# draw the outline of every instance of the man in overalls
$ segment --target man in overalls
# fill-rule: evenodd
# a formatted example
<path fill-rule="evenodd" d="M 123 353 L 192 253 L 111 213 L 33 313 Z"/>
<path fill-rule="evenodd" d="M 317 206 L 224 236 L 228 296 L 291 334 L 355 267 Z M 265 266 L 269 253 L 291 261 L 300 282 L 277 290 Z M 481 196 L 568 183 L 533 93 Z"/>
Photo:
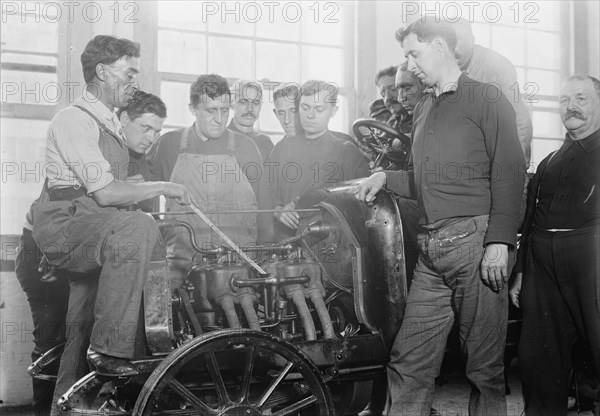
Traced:
<path fill-rule="evenodd" d="M 161 195 L 174 199 L 181 203 L 189 203 L 190 198 L 185 186 L 167 182 L 130 183 L 125 181 L 129 164 L 128 150 L 119 120 L 114 112 L 115 107 L 125 106 L 136 90 L 139 70 L 139 44 L 109 36 L 97 36 L 87 44 L 81 58 L 86 87 L 81 98 L 55 116 L 48 129 L 46 152 L 48 201 L 39 203 L 34 209 L 33 222 L 33 238 L 51 264 L 74 275 L 84 276 L 100 270 L 88 359 L 99 375 L 129 376 L 137 374 L 135 367 L 128 362 L 134 357 L 134 340 L 138 323 L 142 293 L 152 252 L 158 236 L 158 228 L 151 216 L 140 212 L 122 210 L 118 208 Z M 71 287 L 68 316 L 75 316 L 89 297 Z"/>
<path fill-rule="evenodd" d="M 257 217 L 259 183 L 264 179 L 263 162 L 257 146 L 250 138 L 227 129 L 231 98 L 227 80 L 216 74 L 200 76 L 191 86 L 189 109 L 195 117 L 194 124 L 186 128 L 170 132 L 160 137 L 147 154 L 153 180 L 167 180 L 186 185 L 200 208 L 207 213 L 211 221 L 233 241 L 240 245 L 255 244 L 259 236 Z M 183 279 L 195 256 L 187 230 L 179 227 L 165 230 L 164 235 L 167 246 L 167 260 L 172 271 L 173 285 Z M 192 225 L 198 243 L 206 248 L 225 245 L 221 238 L 196 216 L 188 215 L 182 219 Z M 166 206 L 167 211 L 189 210 L 167 201 Z M 231 213 L 215 214 L 224 211 L 253 211 L 246 213 Z"/>

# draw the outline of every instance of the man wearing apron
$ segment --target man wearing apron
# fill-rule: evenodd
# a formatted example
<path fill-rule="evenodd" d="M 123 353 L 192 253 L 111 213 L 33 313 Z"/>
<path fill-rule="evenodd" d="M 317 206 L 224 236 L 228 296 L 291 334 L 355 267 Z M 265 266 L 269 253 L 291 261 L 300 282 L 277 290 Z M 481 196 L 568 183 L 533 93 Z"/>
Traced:
<path fill-rule="evenodd" d="M 128 151 L 119 121 L 113 109 L 126 105 L 135 91 L 139 69 L 139 45 L 129 40 L 97 35 L 86 47 L 81 57 L 84 76 L 87 85 L 81 98 L 55 116 L 49 125 L 46 148 L 48 201 L 39 203 L 34 209 L 33 224 L 33 238 L 51 264 L 72 274 L 77 273 L 89 276 L 99 270 L 97 298 L 94 306 L 95 316 L 87 358 L 98 374 L 131 376 L 138 373 L 128 361 L 134 357 L 134 340 L 138 322 L 142 292 L 151 256 L 158 234 L 158 228 L 150 216 L 141 212 L 127 211 L 118 208 L 161 195 L 178 200 L 182 203 L 189 203 L 189 195 L 184 186 L 171 183 L 125 183 L 129 159 Z M 75 293 L 71 288 L 67 320 L 76 319 L 77 311 L 88 297 L 83 293 Z"/>
<path fill-rule="evenodd" d="M 165 134 L 154 144 L 147 155 L 153 180 L 168 180 L 185 185 L 190 191 L 200 209 L 209 213 L 210 220 L 233 241 L 242 246 L 256 243 L 257 239 L 266 240 L 262 235 L 263 227 L 257 226 L 257 212 L 238 214 L 215 214 L 222 211 L 255 211 L 258 207 L 259 183 L 264 180 L 262 159 L 255 143 L 248 137 L 226 129 L 230 108 L 230 91 L 227 81 L 219 75 L 202 75 L 192 84 L 190 92 L 190 109 L 196 120 L 192 126 Z M 200 260 L 193 249 L 187 230 L 178 227 L 166 230 L 164 234 L 167 245 L 167 259 L 172 270 L 173 284 L 183 279 L 194 258 Z M 226 245 L 201 219 L 194 215 L 176 217 L 194 226 L 197 243 L 205 248 Z M 167 201 L 166 211 L 188 211 L 189 209 Z"/>

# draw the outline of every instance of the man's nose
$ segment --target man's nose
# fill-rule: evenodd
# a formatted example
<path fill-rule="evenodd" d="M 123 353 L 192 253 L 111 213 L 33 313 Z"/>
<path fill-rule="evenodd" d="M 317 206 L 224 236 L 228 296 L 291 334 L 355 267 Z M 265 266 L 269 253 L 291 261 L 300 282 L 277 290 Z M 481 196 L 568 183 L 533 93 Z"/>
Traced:
<path fill-rule="evenodd" d="M 220 124 L 222 122 L 223 116 L 221 112 L 219 111 L 217 111 L 215 117 L 215 121 Z"/>
<path fill-rule="evenodd" d="M 407 69 L 411 71 L 415 71 L 413 70 L 416 69 L 416 65 L 413 57 L 409 55 L 407 65 Z"/>

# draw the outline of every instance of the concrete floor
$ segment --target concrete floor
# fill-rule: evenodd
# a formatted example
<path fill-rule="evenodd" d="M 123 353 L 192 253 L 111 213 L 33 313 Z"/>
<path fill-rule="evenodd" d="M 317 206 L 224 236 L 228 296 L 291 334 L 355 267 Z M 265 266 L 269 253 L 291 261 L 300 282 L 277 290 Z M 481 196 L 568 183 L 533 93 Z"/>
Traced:
<path fill-rule="evenodd" d="M 467 406 L 470 390 L 467 380 L 460 372 L 453 372 L 444 376 L 446 382 L 441 386 L 436 386 L 436 393 L 434 403 L 434 407 L 441 416 L 468 416 Z M 518 368 L 513 364 L 509 371 L 508 381 L 512 393 L 507 396 L 508 416 L 519 416 L 523 415 L 523 401 L 518 373 Z M 13 416 L 35 416 L 35 413 L 30 409 L 22 407 L 18 408 L 4 408 L 0 403 L 0 415 Z M 587 411 L 579 413 L 575 410 L 568 412 L 568 416 L 593 416 L 592 411 Z"/>

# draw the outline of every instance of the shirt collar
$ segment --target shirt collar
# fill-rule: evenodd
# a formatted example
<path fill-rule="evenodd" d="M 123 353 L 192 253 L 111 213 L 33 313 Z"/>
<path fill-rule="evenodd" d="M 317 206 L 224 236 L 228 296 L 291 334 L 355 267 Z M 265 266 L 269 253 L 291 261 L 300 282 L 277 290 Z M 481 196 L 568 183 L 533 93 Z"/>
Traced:
<path fill-rule="evenodd" d="M 566 147 L 573 143 L 577 143 L 586 153 L 590 153 L 598 148 L 600 143 L 600 130 L 596 130 L 596 131 L 592 133 L 588 136 L 582 139 L 576 141 L 572 139 L 568 133 L 566 134 L 564 144 Z"/>
<path fill-rule="evenodd" d="M 82 96 L 73 103 L 86 109 L 96 116 L 105 126 L 118 136 L 121 140 L 126 141 L 122 130 L 122 126 L 115 112 L 111 110 L 91 94 L 84 90 Z"/>

